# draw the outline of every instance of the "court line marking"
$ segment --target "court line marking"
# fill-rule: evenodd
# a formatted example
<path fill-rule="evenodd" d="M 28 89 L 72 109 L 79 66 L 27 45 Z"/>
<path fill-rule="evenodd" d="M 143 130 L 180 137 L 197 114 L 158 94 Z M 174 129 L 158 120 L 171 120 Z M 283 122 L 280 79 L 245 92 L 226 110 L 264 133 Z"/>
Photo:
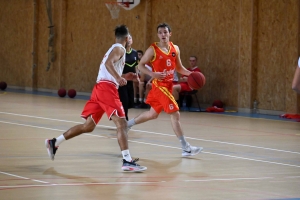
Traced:
<path fill-rule="evenodd" d="M 281 165 L 285 166 L 294 167 L 300 168 L 300 166 L 283 163 L 269 161 L 254 159 L 242 157 L 237 156 L 233 156 L 225 154 L 216 153 L 204 151 L 201 152 L 209 154 L 223 156 L 238 159 L 248 160 L 253 161 L 266 163 L 273 164 Z M 31 127 L 36 128 L 51 130 L 58 131 L 64 131 L 64 130 L 49 128 L 36 126 L 23 124 L 16 123 L 10 122 L 0 121 L 2 123 L 12 124 L 15 125 Z M 181 149 L 182 148 L 163 145 L 156 144 L 150 143 L 137 141 L 131 140 L 127 140 L 130 142 L 144 144 L 156 146 L 171 148 L 177 149 Z M 82 135 L 86 135 L 96 137 L 100 137 L 104 138 L 117 140 L 117 138 L 113 138 L 109 137 L 96 135 L 92 134 L 85 133 Z"/>
<path fill-rule="evenodd" d="M 289 177 L 245 177 L 243 178 L 231 178 L 215 179 L 211 179 L 193 180 L 189 180 L 169 181 L 150 181 L 140 182 L 142 181 L 136 182 L 113 182 L 93 183 L 68 183 L 56 184 L 36 185 L 25 185 L 5 186 L 0 186 L 0 190 L 3 189 L 17 188 L 36 187 L 44 187 L 63 186 L 78 186 L 97 185 L 121 185 L 126 184 L 124 185 L 131 184 L 145 184 L 162 183 L 166 183 L 171 182 L 169 183 L 176 182 L 206 182 L 225 181 L 235 181 L 254 180 L 258 180 L 277 179 L 286 179 Z"/>
<path fill-rule="evenodd" d="M 251 145 L 241 144 L 237 143 L 227 142 L 212 140 L 202 139 L 190 137 L 186 136 L 185 138 L 195 140 L 209 142 L 223 144 L 238 146 L 254 148 L 267 150 L 281 152 L 296 154 L 300 155 L 300 152 L 291 151 L 278 149 L 263 147 Z M 71 121 L 67 120 L 62 120 L 58 119 L 41 117 L 35 116 L 27 115 L 12 113 L 4 112 L 0 112 L 2 114 L 12 115 L 19 116 L 27 117 L 32 118 L 49 120 L 54 121 L 66 122 L 71 123 L 80 124 L 80 122 Z M 139 130 L 135 129 L 131 129 L 131 130 L 136 131 L 143 133 L 145 133 L 172 137 L 175 137 L 175 134 L 170 134 L 160 133 L 148 131 Z M 101 125 L 97 125 L 97 127 L 102 127 L 107 128 L 116 129 L 116 127 Z"/>
<path fill-rule="evenodd" d="M 16 177 L 21 179 L 30 180 L 36 182 L 42 183 L 49 184 L 49 182 L 42 181 L 34 179 L 32 179 L 25 177 L 19 176 L 14 174 L 8 173 L 1 171 L 0 172 L 2 174 L 4 174 L 10 176 Z"/>

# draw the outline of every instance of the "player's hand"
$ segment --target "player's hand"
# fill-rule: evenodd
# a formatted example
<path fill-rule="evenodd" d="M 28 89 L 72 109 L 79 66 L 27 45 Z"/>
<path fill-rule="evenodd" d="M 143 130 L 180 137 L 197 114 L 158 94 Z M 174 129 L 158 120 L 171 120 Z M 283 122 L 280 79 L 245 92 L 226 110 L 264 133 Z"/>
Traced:
<path fill-rule="evenodd" d="M 125 78 L 121 77 L 120 77 L 116 80 L 120 86 L 123 86 L 127 84 L 127 80 Z"/>
<path fill-rule="evenodd" d="M 139 79 L 137 74 L 132 72 L 128 72 L 128 73 L 122 75 L 124 79 L 125 78 L 126 80 L 133 81 L 138 81 Z"/>
<path fill-rule="evenodd" d="M 167 76 L 166 69 L 162 72 L 154 72 L 152 77 L 158 79 L 158 80 L 162 80 Z"/>

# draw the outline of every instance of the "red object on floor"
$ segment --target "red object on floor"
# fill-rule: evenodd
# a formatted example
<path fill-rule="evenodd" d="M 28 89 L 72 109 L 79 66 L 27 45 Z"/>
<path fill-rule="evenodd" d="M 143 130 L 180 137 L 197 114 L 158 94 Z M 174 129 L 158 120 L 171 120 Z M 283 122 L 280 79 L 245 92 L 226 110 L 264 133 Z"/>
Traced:
<path fill-rule="evenodd" d="M 300 122 L 300 115 L 300 114 L 284 114 L 280 115 L 281 118 L 294 119 L 299 119 L 299 120 L 296 121 L 299 122 Z"/>
<path fill-rule="evenodd" d="M 206 112 L 224 112 L 224 108 L 219 108 L 215 106 L 214 107 L 210 107 L 206 108 Z"/>

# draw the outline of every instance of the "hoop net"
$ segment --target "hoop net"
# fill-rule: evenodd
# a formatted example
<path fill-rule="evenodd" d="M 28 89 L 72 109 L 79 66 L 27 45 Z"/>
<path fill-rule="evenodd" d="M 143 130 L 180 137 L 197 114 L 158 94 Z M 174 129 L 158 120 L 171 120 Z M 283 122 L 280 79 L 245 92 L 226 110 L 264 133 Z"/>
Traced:
<path fill-rule="evenodd" d="M 105 4 L 108 9 L 109 9 L 112 19 L 117 19 L 119 15 L 119 13 L 121 6 L 128 7 L 129 7 L 129 3 L 127 2 L 123 3 L 115 2 L 106 2 Z"/>

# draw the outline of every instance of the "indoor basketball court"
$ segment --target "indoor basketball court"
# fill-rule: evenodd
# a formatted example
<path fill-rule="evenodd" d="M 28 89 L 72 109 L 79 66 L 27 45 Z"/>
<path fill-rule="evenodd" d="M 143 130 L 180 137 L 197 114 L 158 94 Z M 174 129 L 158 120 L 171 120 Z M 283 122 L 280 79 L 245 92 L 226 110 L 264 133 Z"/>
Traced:
<path fill-rule="evenodd" d="M 35 199 L 49 200 L 58 199 L 81 200 L 85 199 L 152 200 L 300 200 L 300 126 L 298 120 L 279 118 L 282 113 L 299 113 L 300 97 L 290 88 L 300 48 L 300 0 L 208 0 L 79 0 L 43 1 L 37 0 L 25 1 L 13 0 L 0 2 L 1 23 L 0 56 L 0 200 Z M 194 146 L 203 147 L 203 152 L 191 157 L 182 157 L 181 145 L 172 128 L 169 114 L 162 112 L 157 119 L 134 126 L 128 133 L 129 148 L 132 158 L 139 158 L 138 164 L 148 167 L 144 172 L 122 172 L 122 156 L 117 138 L 115 124 L 104 115 L 93 132 L 84 134 L 62 143 L 57 150 L 54 161 L 49 158 L 44 140 L 57 137 L 75 125 L 84 123 L 80 115 L 95 83 L 99 65 L 104 54 L 115 40 L 113 31 L 117 25 L 124 24 L 128 26 L 133 39 L 133 48 L 145 51 L 151 43 L 157 41 L 157 25 L 163 22 L 169 23 L 173 29 L 171 41 L 179 45 L 182 64 L 188 67 L 188 57 L 195 56 L 202 74 L 193 74 L 195 79 L 189 81 L 196 90 L 192 95 L 192 107 L 182 107 L 180 114 L 180 120 L 187 142 Z M 211 106 L 215 100 L 226 103 L 225 112 L 200 112 Z M 130 108 L 128 114 L 130 119 L 147 110 L 139 108 Z"/>
<path fill-rule="evenodd" d="M 169 116 L 163 113 L 158 119 L 135 126 L 129 133 L 129 149 L 134 158 L 140 158 L 139 164 L 147 166 L 147 171 L 140 173 L 125 173 L 121 171 L 122 159 L 119 147 L 117 143 L 115 125 L 104 116 L 97 127 L 92 133 L 84 134 L 63 143 L 59 148 L 53 162 L 48 156 L 44 143 L 45 138 L 57 137 L 72 126 L 83 122 L 79 116 L 86 100 L 78 99 L 64 99 L 54 96 L 9 92 L 1 92 L 0 119 L 1 134 L 0 145 L 1 165 L 0 178 L 0 193 L 1 199 L 71 199 L 212 199 L 299 199 L 300 164 L 299 127 L 297 122 L 284 120 L 237 116 L 199 112 L 181 112 L 181 122 L 187 138 L 190 143 L 204 148 L 203 152 L 193 157 L 187 158 L 182 158 L 180 145 L 171 128 Z M 134 117 L 146 109 L 129 109 L 129 117 Z"/>

